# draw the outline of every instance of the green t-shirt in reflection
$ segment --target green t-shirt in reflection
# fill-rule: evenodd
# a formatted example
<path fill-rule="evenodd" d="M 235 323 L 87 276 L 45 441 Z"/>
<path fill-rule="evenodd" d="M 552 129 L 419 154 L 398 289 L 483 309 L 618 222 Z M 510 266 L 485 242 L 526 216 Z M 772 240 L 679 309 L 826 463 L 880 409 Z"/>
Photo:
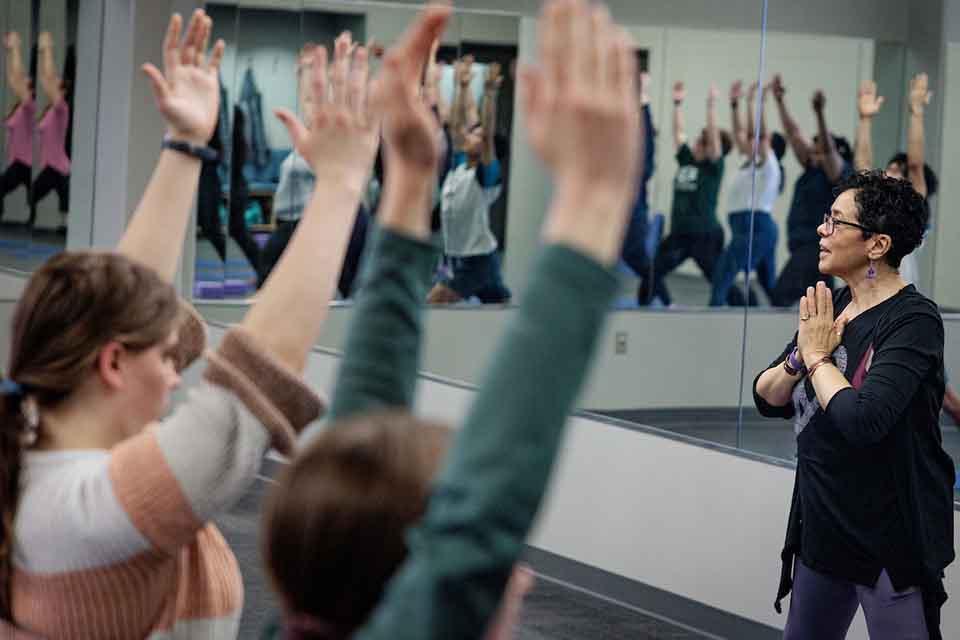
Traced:
<path fill-rule="evenodd" d="M 718 226 L 716 212 L 718 197 L 723 176 L 724 158 L 713 161 L 705 160 L 697 163 L 690 147 L 684 143 L 678 150 L 676 157 L 679 165 L 674 181 L 674 190 L 670 234 L 689 234 L 708 233 Z"/>

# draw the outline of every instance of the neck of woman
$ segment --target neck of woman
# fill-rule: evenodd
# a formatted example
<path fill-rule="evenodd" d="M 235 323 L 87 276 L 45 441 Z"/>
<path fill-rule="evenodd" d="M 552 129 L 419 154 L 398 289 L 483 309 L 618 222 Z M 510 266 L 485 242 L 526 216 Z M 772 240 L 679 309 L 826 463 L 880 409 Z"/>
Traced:
<path fill-rule="evenodd" d="M 852 296 L 851 308 L 854 316 L 882 303 L 900 292 L 907 285 L 898 271 L 885 264 L 876 263 L 874 267 L 876 271 L 875 277 L 871 278 L 867 277 L 867 269 L 864 269 L 853 277 L 843 278 L 850 288 Z"/>

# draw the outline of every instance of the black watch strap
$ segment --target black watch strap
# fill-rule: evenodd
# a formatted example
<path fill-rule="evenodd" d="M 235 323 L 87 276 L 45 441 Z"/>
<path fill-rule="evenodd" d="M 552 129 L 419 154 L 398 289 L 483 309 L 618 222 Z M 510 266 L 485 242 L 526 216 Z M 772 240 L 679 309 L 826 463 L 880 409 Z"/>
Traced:
<path fill-rule="evenodd" d="M 170 149 L 194 157 L 206 162 L 215 162 L 219 160 L 219 155 L 217 151 L 207 146 L 198 146 L 182 140 L 168 139 L 164 138 L 161 148 Z"/>

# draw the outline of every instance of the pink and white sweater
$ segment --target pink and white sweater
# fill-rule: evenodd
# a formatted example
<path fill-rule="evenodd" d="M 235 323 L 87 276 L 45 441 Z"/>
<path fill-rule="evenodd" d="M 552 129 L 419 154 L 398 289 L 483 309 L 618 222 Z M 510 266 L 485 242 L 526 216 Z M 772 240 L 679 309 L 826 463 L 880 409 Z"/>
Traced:
<path fill-rule="evenodd" d="M 203 383 L 189 392 L 188 399 L 167 419 L 153 425 L 110 450 L 27 452 L 21 497 L 15 521 L 13 612 L 18 629 L 0 626 L 1 638 L 141 639 L 236 638 L 243 601 L 242 581 L 235 557 L 210 519 L 237 501 L 251 485 L 269 446 L 290 452 L 295 434 L 320 414 L 321 401 L 302 381 L 255 344 L 251 336 L 236 328 L 229 331 L 216 352 L 206 352 L 208 363 Z M 180 362 L 192 360 L 202 349 L 184 346 L 187 355 Z"/>

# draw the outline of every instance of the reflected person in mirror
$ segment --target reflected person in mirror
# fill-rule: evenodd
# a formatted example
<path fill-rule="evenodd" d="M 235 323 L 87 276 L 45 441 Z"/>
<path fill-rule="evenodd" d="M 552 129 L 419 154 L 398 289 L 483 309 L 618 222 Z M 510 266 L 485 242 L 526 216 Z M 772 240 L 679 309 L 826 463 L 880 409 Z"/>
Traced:
<path fill-rule="evenodd" d="M 786 102 L 786 87 L 780 74 L 775 74 L 771 87 L 787 140 L 803 170 L 794 187 L 793 198 L 787 218 L 787 230 L 790 258 L 778 276 L 772 302 L 774 306 L 789 307 L 797 304 L 808 288 L 823 278 L 818 270 L 819 254 L 819 239 L 817 229 L 825 212 L 829 211 L 834 198 L 834 187 L 853 172 L 853 154 L 846 139 L 832 134 L 827 125 L 825 113 L 826 97 L 820 89 L 813 94 L 812 105 L 817 121 L 817 132 L 812 141 L 806 138 L 789 111 Z M 826 278 L 827 285 L 832 287 L 832 278 Z"/>
<path fill-rule="evenodd" d="M 34 226 L 37 204 L 52 191 L 56 191 L 61 219 L 57 230 L 61 235 L 66 233 L 66 218 L 69 208 L 70 161 L 66 149 L 66 139 L 71 117 L 71 110 L 66 98 L 69 89 L 56 68 L 53 36 L 45 30 L 38 36 L 39 70 L 39 82 L 48 100 L 48 104 L 41 116 L 37 127 L 40 149 L 40 172 L 33 183 L 31 215 L 28 224 Z"/>
<path fill-rule="evenodd" d="M 787 141 L 779 134 L 770 132 L 766 125 L 766 103 L 769 87 L 764 87 L 760 94 L 760 128 L 757 136 L 755 116 L 758 91 L 757 83 L 752 84 L 747 93 L 747 118 L 744 126 L 740 104 L 743 93 L 743 81 L 737 81 L 730 87 L 730 100 L 735 145 L 744 159 L 734 178 L 729 195 L 729 223 L 732 235 L 731 241 L 720 260 L 714 275 L 710 302 L 710 306 L 722 306 L 730 299 L 735 304 L 743 304 L 744 296 L 734 284 L 738 272 L 756 270 L 758 282 L 768 297 L 772 300 L 776 277 L 776 251 L 779 229 L 771 214 L 776 202 L 784 188 L 784 173 L 782 161 Z M 755 306 L 756 300 L 752 287 L 748 293 L 749 303 Z M 759 144 L 755 154 L 754 147 L 756 140 Z"/>
<path fill-rule="evenodd" d="M 724 171 L 724 159 L 731 149 L 733 142 L 729 132 L 720 129 L 717 124 L 716 107 L 719 91 L 713 84 L 708 90 L 706 105 L 706 125 L 691 147 L 688 143 L 684 120 L 683 105 L 687 94 L 684 82 L 675 82 L 673 89 L 673 133 L 678 169 L 675 177 L 669 234 L 659 245 L 654 263 L 652 284 L 648 274 L 642 274 L 639 300 L 658 299 L 663 306 L 671 306 L 672 300 L 665 282 L 665 277 L 688 259 L 693 259 L 708 282 L 713 279 L 715 267 L 724 247 L 724 233 L 716 215 L 717 202 Z"/>
<path fill-rule="evenodd" d="M 27 207 L 32 209 L 26 220 L 33 220 L 31 190 L 33 155 L 33 137 L 36 107 L 33 84 L 23 65 L 20 34 L 14 30 L 4 36 L 4 45 L 6 52 L 6 76 L 7 86 L 14 95 L 15 100 L 5 119 L 6 135 L 6 153 L 7 165 L 0 179 L 0 219 L 4 215 L 7 196 L 21 186 L 25 188 Z"/>
<path fill-rule="evenodd" d="M 901 259 L 920 245 L 928 215 L 923 199 L 908 182 L 873 171 L 853 175 L 838 186 L 839 194 L 818 229 L 819 272 L 842 279 L 847 286 L 832 293 L 822 281 L 809 288 L 800 300 L 798 332 L 783 352 L 754 382 L 754 400 L 762 416 L 794 419 L 797 432 L 797 470 L 775 607 L 792 590 L 784 640 L 844 638 L 858 608 L 862 608 L 872 640 L 939 639 L 940 608 L 946 599 L 942 572 L 954 560 L 954 464 L 942 445 L 939 416 L 944 393 L 944 327 L 937 305 L 904 281 L 898 272 Z"/>
<path fill-rule="evenodd" d="M 473 74 L 471 59 L 464 59 L 457 66 L 456 83 L 457 89 L 451 112 L 450 128 L 454 149 L 451 166 L 441 190 L 441 227 L 444 243 L 444 252 L 450 263 L 450 273 L 444 275 L 428 294 L 428 303 L 445 304 L 476 298 L 482 303 L 508 303 L 512 294 L 503 281 L 497 240 L 490 226 L 490 208 L 501 195 L 503 183 L 500 164 L 495 155 L 494 145 L 497 93 L 503 80 L 500 64 L 489 64 L 484 78 L 480 122 L 470 120 L 470 99 Z"/>
<path fill-rule="evenodd" d="M 644 71 L 640 73 L 638 82 L 639 96 L 641 108 L 641 135 L 644 141 L 642 170 L 637 177 L 637 193 L 620 258 L 637 275 L 648 273 L 651 267 L 651 258 L 648 254 L 646 246 L 648 231 L 649 196 L 648 186 L 655 169 L 656 138 L 652 117 L 650 92 L 651 80 L 650 74 Z M 643 298 L 642 286 L 637 289 L 638 304 L 648 304 L 650 300 Z"/>

